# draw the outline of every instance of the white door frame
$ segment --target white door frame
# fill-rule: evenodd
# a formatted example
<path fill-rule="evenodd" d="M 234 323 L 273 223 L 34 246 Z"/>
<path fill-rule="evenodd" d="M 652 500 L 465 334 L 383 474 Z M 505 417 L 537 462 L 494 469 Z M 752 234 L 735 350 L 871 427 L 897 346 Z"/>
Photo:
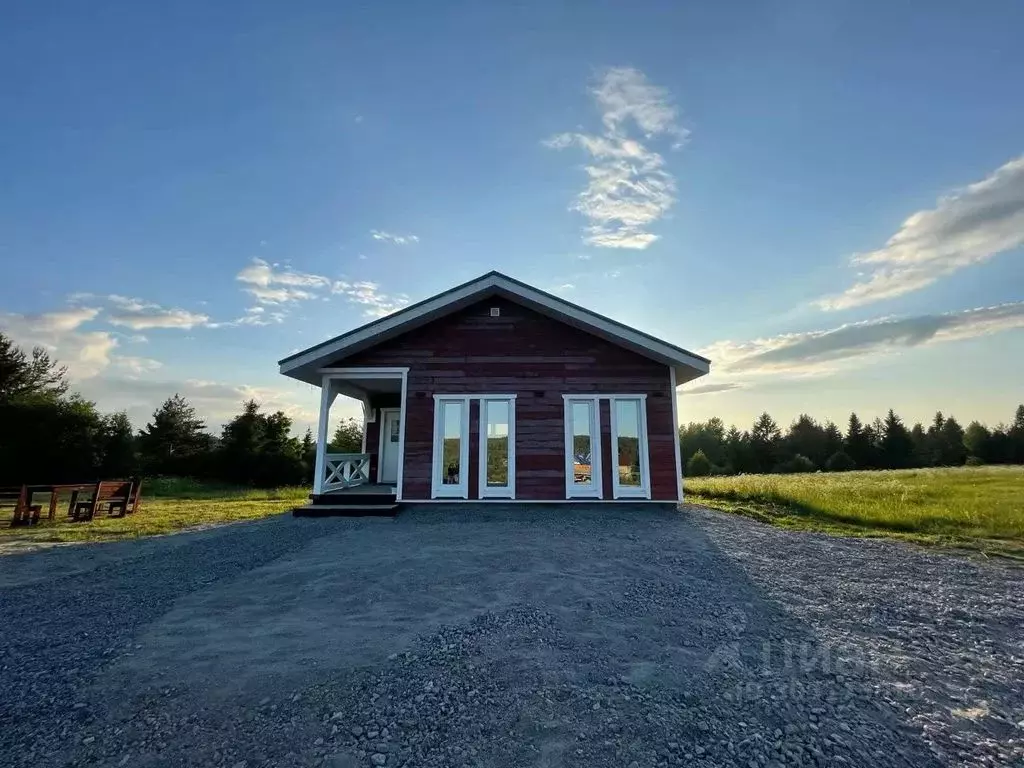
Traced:
<path fill-rule="evenodd" d="M 431 498 L 455 498 L 468 499 L 469 479 L 469 421 L 471 396 L 434 394 L 434 419 L 431 474 Z M 442 482 L 442 475 L 444 468 L 442 464 L 444 439 L 442 410 L 445 403 L 458 403 L 461 408 L 459 459 L 459 472 L 460 482 L 456 485 L 447 485 Z"/>
<path fill-rule="evenodd" d="M 383 447 L 385 444 L 385 425 L 387 421 L 387 414 L 397 413 L 400 420 L 402 419 L 402 407 L 382 407 L 377 409 L 379 413 L 378 459 L 377 464 L 376 481 L 379 485 L 384 483 L 381 476 L 383 464 Z M 400 421 L 400 443 L 401 437 L 402 425 Z M 398 475 L 396 467 L 396 485 Z"/>
<path fill-rule="evenodd" d="M 502 395 L 501 394 L 480 396 L 478 425 L 479 441 L 478 486 L 477 495 L 479 499 L 493 498 L 506 499 L 515 499 L 516 471 L 516 445 L 515 416 L 516 394 Z M 503 487 L 487 487 L 487 454 L 488 446 L 486 410 L 489 402 L 508 402 L 507 470 L 508 476 L 507 485 Z"/>
<path fill-rule="evenodd" d="M 603 499 L 602 443 L 600 409 L 600 396 L 591 394 L 573 395 L 563 394 L 563 408 L 565 451 L 564 457 L 565 475 L 565 493 L 567 499 L 588 498 Z M 574 448 L 572 414 L 572 403 L 587 403 L 591 408 L 590 428 L 591 432 L 591 485 L 587 487 L 577 486 L 574 481 Z"/>

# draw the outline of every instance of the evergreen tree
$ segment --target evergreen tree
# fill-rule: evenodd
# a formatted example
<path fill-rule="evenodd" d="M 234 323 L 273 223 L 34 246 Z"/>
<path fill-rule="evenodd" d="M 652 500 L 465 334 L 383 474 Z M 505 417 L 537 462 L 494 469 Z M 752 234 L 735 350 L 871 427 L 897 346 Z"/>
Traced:
<path fill-rule="evenodd" d="M 750 448 L 750 438 L 749 433 L 741 431 L 732 425 L 725 436 L 724 459 L 724 470 L 728 473 L 747 473 L 756 471 Z"/>
<path fill-rule="evenodd" d="M 883 464 L 886 468 L 893 469 L 910 467 L 913 461 L 914 445 L 909 433 L 899 417 L 890 409 L 882 426 L 882 437 L 880 445 L 880 451 Z"/>
<path fill-rule="evenodd" d="M 969 457 L 974 457 L 985 463 L 994 462 L 998 460 L 992 453 L 992 433 L 983 425 L 977 421 L 971 421 L 964 433 L 963 443 Z"/>
<path fill-rule="evenodd" d="M 855 413 L 850 413 L 844 449 L 858 469 L 866 469 L 872 467 L 872 450 L 871 437 Z"/>
<path fill-rule="evenodd" d="M 1008 461 L 1015 463 L 1020 463 L 1024 464 L 1024 404 L 1020 404 L 1016 410 L 1014 420 L 1006 432 L 1008 438 L 1009 450 L 1009 456 Z"/>
<path fill-rule="evenodd" d="M 255 485 L 262 469 L 257 460 L 263 450 L 265 439 L 265 418 L 259 411 L 259 405 L 251 399 L 243 404 L 242 412 L 223 426 L 219 450 L 220 463 L 222 477 L 230 482 L 246 485 Z"/>
<path fill-rule="evenodd" d="M 757 472 L 769 472 L 777 462 L 779 445 L 781 438 L 781 434 L 776 422 L 772 419 L 768 413 L 764 412 L 758 417 L 753 426 L 750 435 L 750 447 L 754 464 Z"/>
<path fill-rule="evenodd" d="M 942 412 L 937 412 L 930 427 L 927 429 L 927 438 L 925 454 L 925 466 L 938 466 L 941 464 L 943 452 L 942 448 L 943 442 L 942 432 L 945 425 L 945 418 Z"/>
<path fill-rule="evenodd" d="M 126 478 L 137 474 L 139 468 L 136 441 L 131 423 L 126 413 L 121 411 L 103 417 L 101 430 L 102 444 L 101 475 L 106 478 Z"/>
<path fill-rule="evenodd" d="M 211 442 L 203 421 L 197 417 L 195 410 L 184 397 L 176 393 L 165 401 L 154 413 L 152 421 L 139 433 L 138 442 L 141 456 L 147 472 L 154 474 L 205 474 L 197 458 L 208 452 Z"/>
<path fill-rule="evenodd" d="M 914 461 L 913 466 L 922 467 L 930 465 L 930 444 L 929 439 L 921 423 L 914 424 L 910 432 L 910 436 L 914 446 Z"/>
<path fill-rule="evenodd" d="M 827 439 L 825 429 L 820 426 L 813 418 L 806 414 L 801 414 L 792 424 L 784 441 L 784 450 L 790 459 L 798 455 L 805 457 L 817 468 L 821 468 L 830 454 L 827 449 Z"/>
<path fill-rule="evenodd" d="M 316 443 L 311 428 L 307 427 L 300 444 L 301 455 L 306 468 L 306 474 L 311 476 L 315 465 Z"/>
<path fill-rule="evenodd" d="M 966 459 L 966 449 L 964 445 L 964 431 L 953 416 L 946 418 L 940 433 L 939 452 L 939 464 L 943 466 L 962 466 Z"/>
<path fill-rule="evenodd" d="M 824 428 L 824 449 L 826 457 L 830 457 L 839 452 L 843 451 L 844 445 L 843 436 L 838 426 L 833 421 L 827 421 Z"/>
<path fill-rule="evenodd" d="M 330 451 L 338 453 L 361 453 L 363 437 L 363 424 L 352 417 L 339 423 L 330 444 Z"/>
<path fill-rule="evenodd" d="M 293 485 L 308 481 L 309 476 L 305 474 L 305 465 L 303 461 L 300 441 L 290 436 L 292 421 L 281 410 L 264 417 L 264 443 L 261 455 L 262 476 L 257 484 L 266 486 Z"/>

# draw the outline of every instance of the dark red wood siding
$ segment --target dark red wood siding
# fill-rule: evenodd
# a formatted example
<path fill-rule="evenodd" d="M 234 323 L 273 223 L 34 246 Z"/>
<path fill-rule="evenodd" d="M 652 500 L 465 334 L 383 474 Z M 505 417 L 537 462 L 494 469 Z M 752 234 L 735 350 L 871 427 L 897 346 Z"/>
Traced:
<path fill-rule="evenodd" d="M 652 499 L 676 500 L 677 487 L 670 379 L 669 367 L 503 298 L 493 297 L 353 356 L 333 361 L 331 367 L 409 367 L 403 495 L 408 500 L 430 499 L 434 394 L 516 394 L 516 498 L 526 500 L 556 500 L 565 498 L 564 419 L 563 394 L 646 394 Z M 602 402 L 602 443 L 608 441 L 604 475 L 611 477 L 608 407 Z M 472 498 L 476 493 L 476 429 L 471 430 L 470 486 Z M 490 316 L 491 307 L 500 308 L 500 317 Z M 611 497 L 609 480 L 605 496 Z"/>

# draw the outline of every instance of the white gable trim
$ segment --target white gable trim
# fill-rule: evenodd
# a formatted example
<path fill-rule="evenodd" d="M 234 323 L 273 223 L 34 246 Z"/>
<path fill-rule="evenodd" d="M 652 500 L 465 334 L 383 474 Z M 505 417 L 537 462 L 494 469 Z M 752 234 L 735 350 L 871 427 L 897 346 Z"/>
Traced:
<path fill-rule="evenodd" d="M 279 361 L 280 373 L 313 383 L 319 380 L 316 370 L 336 359 L 350 349 L 373 345 L 375 337 L 389 338 L 404 331 L 406 326 L 413 328 L 469 305 L 480 295 L 488 291 L 496 290 L 542 310 L 569 324 L 591 332 L 671 366 L 682 368 L 685 376 L 678 376 L 676 380 L 687 381 L 707 373 L 711 367 L 707 360 L 554 296 L 497 273 L 490 273 L 478 279 L 457 287 L 406 309 Z"/>

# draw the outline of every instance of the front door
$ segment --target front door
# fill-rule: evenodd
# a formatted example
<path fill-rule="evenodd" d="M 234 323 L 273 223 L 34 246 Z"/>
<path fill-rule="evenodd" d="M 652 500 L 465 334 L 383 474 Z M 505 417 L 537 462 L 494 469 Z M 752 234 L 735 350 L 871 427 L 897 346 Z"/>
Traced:
<path fill-rule="evenodd" d="M 400 409 L 382 409 L 382 416 L 378 478 L 378 482 L 386 484 L 397 484 L 400 431 Z"/>

